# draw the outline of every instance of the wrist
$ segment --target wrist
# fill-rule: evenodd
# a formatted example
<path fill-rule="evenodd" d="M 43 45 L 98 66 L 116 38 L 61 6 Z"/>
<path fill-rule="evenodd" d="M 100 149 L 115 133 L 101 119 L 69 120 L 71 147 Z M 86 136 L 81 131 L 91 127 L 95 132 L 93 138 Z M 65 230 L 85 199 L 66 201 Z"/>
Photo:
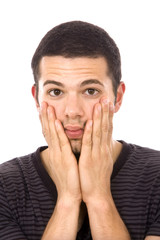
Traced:
<path fill-rule="evenodd" d="M 82 200 L 81 199 L 77 199 L 69 197 L 65 197 L 67 196 L 63 197 L 58 197 L 57 201 L 56 206 L 57 207 L 61 209 L 68 209 L 78 206 L 76 207 L 80 207 L 80 205 Z"/>
<path fill-rule="evenodd" d="M 90 209 L 100 210 L 109 209 L 114 206 L 114 202 L 111 194 L 109 194 L 104 196 L 100 195 L 102 196 L 97 196 L 87 199 L 85 203 L 87 207 L 88 211 Z"/>
<path fill-rule="evenodd" d="M 56 204 L 55 208 L 51 217 L 45 229 L 42 239 L 46 240 L 54 239 L 58 240 L 59 239 L 64 240 L 62 239 L 68 240 L 72 239 L 76 239 L 77 230 L 78 226 L 78 218 L 80 209 L 80 205 L 79 201 L 76 201 L 70 198 L 64 197 L 62 198 L 58 198 Z M 72 229 L 71 227 L 72 225 Z"/>

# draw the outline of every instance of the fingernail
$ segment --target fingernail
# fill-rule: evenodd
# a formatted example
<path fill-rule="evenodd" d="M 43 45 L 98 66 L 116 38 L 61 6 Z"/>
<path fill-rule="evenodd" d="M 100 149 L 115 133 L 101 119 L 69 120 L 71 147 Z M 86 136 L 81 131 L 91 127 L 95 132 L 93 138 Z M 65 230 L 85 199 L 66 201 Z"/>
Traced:
<path fill-rule="evenodd" d="M 109 104 L 111 105 L 109 107 L 110 111 L 114 111 L 114 107 L 115 108 L 113 104 Z"/>
<path fill-rule="evenodd" d="M 107 99 L 103 99 L 103 102 L 106 106 L 108 104 L 108 100 Z"/>
<path fill-rule="evenodd" d="M 43 101 L 40 106 L 41 109 L 43 109 L 47 107 L 49 105 L 45 104 L 47 103 Z"/>
<path fill-rule="evenodd" d="M 55 125 L 58 130 L 60 127 L 59 123 L 56 119 L 55 121 Z"/>

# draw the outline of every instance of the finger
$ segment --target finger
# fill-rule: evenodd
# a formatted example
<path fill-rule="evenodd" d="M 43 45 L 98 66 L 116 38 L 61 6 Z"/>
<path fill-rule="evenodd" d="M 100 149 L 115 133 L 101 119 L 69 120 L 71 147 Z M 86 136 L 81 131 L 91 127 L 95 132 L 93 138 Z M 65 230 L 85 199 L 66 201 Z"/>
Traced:
<path fill-rule="evenodd" d="M 47 110 L 48 120 L 49 131 L 50 145 L 52 148 L 53 150 L 54 148 L 55 152 L 60 151 L 59 140 L 58 135 L 56 129 L 55 122 L 56 118 L 54 108 L 52 106 L 48 106 Z"/>
<path fill-rule="evenodd" d="M 38 109 L 39 117 L 39 119 L 41 123 L 42 126 L 42 122 L 41 111 L 40 106 Z"/>
<path fill-rule="evenodd" d="M 60 147 L 63 155 L 64 153 L 65 155 L 70 153 L 72 152 L 70 144 L 68 139 L 64 131 L 64 129 L 61 123 L 57 118 L 55 121 L 56 131 L 58 136 Z"/>
<path fill-rule="evenodd" d="M 108 144 L 110 144 L 112 139 L 113 126 L 113 122 L 114 110 L 114 104 L 113 103 L 109 103 L 109 120 L 108 135 L 108 139 L 107 140 Z"/>
<path fill-rule="evenodd" d="M 91 157 L 92 143 L 92 125 L 93 121 L 92 120 L 88 120 L 86 124 L 83 137 L 82 142 L 81 156 L 83 156 L 83 155 L 89 159 L 90 155 Z"/>
<path fill-rule="evenodd" d="M 47 110 L 48 104 L 46 102 L 42 102 L 40 110 L 40 118 L 42 126 L 42 132 L 48 144 L 49 136 L 49 128 L 48 121 Z"/>
<path fill-rule="evenodd" d="M 106 145 L 108 141 L 108 137 L 109 125 L 109 104 L 107 99 L 103 99 L 101 105 L 102 103 L 102 129 L 101 127 L 102 131 L 102 135 L 101 142 L 102 145 Z"/>
<path fill-rule="evenodd" d="M 101 139 L 101 123 L 102 113 L 101 104 L 99 103 L 95 105 L 93 116 L 93 132 L 92 137 L 93 145 L 92 149 L 93 147 L 93 151 L 97 151 L 97 146 L 98 148 L 100 147 Z"/>

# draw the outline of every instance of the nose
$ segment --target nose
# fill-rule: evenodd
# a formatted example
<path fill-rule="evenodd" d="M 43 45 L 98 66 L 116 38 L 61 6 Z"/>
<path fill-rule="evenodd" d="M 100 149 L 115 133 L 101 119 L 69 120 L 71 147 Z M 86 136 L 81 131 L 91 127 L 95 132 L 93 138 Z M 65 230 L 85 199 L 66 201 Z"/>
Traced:
<path fill-rule="evenodd" d="M 69 118 L 75 119 L 83 116 L 84 114 L 83 110 L 82 103 L 81 99 L 76 95 L 78 94 L 73 94 L 69 95 L 66 99 L 65 108 L 65 116 Z"/>

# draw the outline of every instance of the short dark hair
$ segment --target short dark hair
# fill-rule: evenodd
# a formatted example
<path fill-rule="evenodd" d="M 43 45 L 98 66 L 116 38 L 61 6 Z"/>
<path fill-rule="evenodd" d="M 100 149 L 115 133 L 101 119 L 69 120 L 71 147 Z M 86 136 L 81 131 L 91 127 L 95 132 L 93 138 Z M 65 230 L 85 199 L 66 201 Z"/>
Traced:
<path fill-rule="evenodd" d="M 39 67 L 40 60 L 45 56 L 62 56 L 67 58 L 84 57 L 88 57 L 92 58 L 103 57 L 106 59 L 109 69 L 109 73 L 112 80 L 113 90 L 116 97 L 117 89 L 121 79 L 121 60 L 119 50 L 114 41 L 105 30 L 95 25 L 86 22 L 78 21 L 72 21 L 70 22 L 63 23 L 53 28 L 43 37 L 36 50 L 33 56 L 31 65 L 32 67 L 35 83 L 37 87 L 38 92 L 38 81 L 40 76 Z"/>

